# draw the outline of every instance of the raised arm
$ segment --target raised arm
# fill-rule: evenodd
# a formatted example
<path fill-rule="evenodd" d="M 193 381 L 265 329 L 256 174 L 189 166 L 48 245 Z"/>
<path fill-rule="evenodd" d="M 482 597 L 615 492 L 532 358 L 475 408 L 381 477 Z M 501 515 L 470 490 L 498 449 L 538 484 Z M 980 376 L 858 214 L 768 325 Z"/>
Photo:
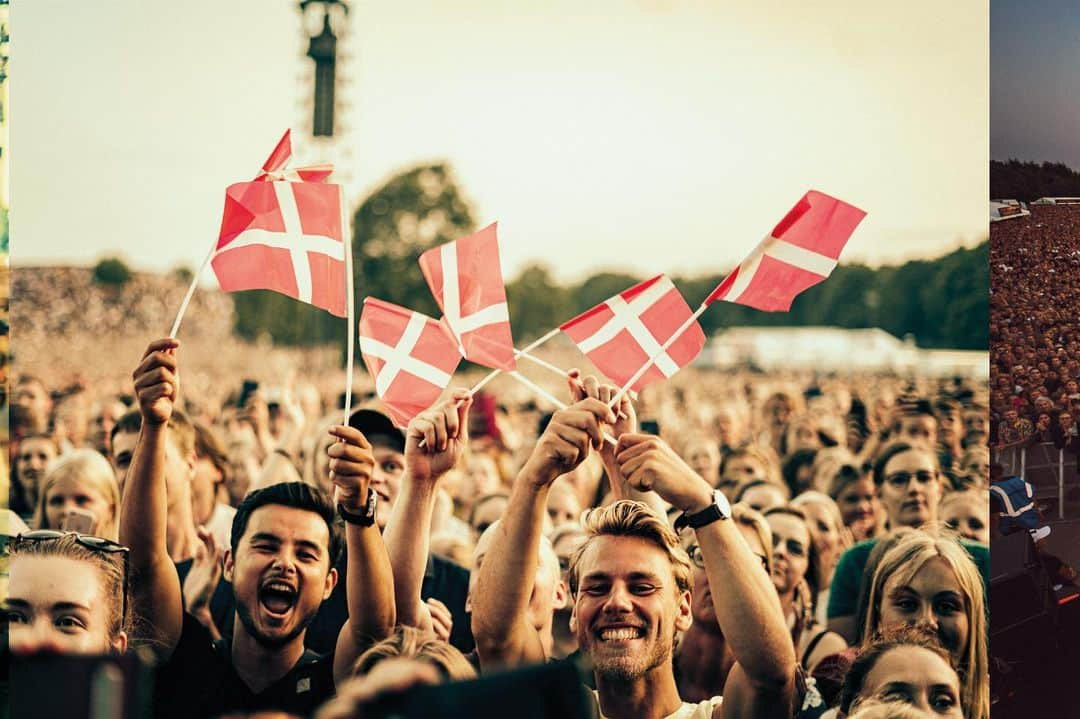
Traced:
<path fill-rule="evenodd" d="M 546 660 L 546 654 L 538 631 L 528 620 L 527 610 L 537 566 L 548 493 L 552 482 L 584 461 L 591 449 L 599 446 L 602 441 L 602 425 L 613 424 L 616 416 L 598 399 L 588 398 L 555 413 L 514 483 L 506 512 L 496 531 L 497 535 L 481 564 L 475 589 L 472 595 L 472 627 L 482 665 L 485 670 L 498 666 L 513 666 Z"/>
<path fill-rule="evenodd" d="M 183 623 L 183 607 L 179 577 L 167 550 L 167 502 L 165 468 L 168 422 L 179 392 L 178 340 L 169 338 L 150 343 L 133 376 L 141 417 L 141 428 L 124 486 L 120 515 L 119 540 L 130 548 L 129 560 L 131 604 L 139 619 L 135 640 L 147 643 L 159 661 L 165 662 L 172 654 L 179 640 Z"/>
<path fill-rule="evenodd" d="M 473 397 L 465 390 L 457 390 L 451 397 L 417 416 L 408 425 L 405 452 L 405 470 L 400 491 L 383 534 L 392 566 L 398 623 L 434 632 L 430 608 L 421 600 L 421 589 L 429 552 L 432 515 L 435 504 L 437 481 L 456 465 L 468 440 L 468 413 Z"/>
<path fill-rule="evenodd" d="M 340 683 L 349 677 L 353 665 L 363 650 L 390 634 L 395 624 L 395 614 L 392 572 L 388 555 L 376 522 L 367 525 L 345 522 L 347 561 L 346 595 L 349 617 L 340 631 L 336 647 L 334 665 L 335 682 Z M 328 431 L 340 441 L 329 446 L 330 464 L 330 479 L 334 486 L 334 502 L 349 514 L 365 515 L 374 461 L 371 445 L 360 431 L 350 427 L 334 426 Z"/>
<path fill-rule="evenodd" d="M 736 661 L 725 685 L 723 705 L 717 715 L 729 719 L 736 717 L 790 717 L 794 702 L 795 653 L 776 592 L 768 574 L 762 571 L 760 561 L 751 551 L 734 522 L 727 520 L 717 520 L 695 530 L 710 587 L 724 589 L 712 593 L 716 618 Z M 713 488 L 697 474 L 662 440 L 652 435 L 622 435 L 616 459 L 629 484 L 640 490 L 652 489 L 679 510 L 693 515 L 713 504 Z"/>

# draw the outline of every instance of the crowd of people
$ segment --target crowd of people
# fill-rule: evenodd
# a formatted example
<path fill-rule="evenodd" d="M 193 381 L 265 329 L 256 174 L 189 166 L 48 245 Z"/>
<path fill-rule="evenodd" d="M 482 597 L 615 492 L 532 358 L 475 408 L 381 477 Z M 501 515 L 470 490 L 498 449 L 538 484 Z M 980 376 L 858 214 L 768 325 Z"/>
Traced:
<path fill-rule="evenodd" d="M 139 653 L 155 666 L 154 716 L 209 717 L 276 711 L 295 716 L 345 717 L 416 685 L 454 683 L 569 658 L 581 668 L 590 703 L 603 717 L 875 717 L 940 716 L 988 719 L 989 441 L 985 392 L 957 381 L 686 371 L 608 407 L 617 388 L 585 372 L 571 371 L 559 390 L 568 407 L 555 411 L 508 382 L 478 395 L 458 388 L 400 429 L 363 391 L 346 422 L 334 387 L 304 370 L 283 373 L 277 382 L 189 382 L 190 347 L 166 338 L 150 343 L 140 357 L 111 356 L 115 377 L 74 392 L 57 376 L 21 374 L 12 386 L 11 508 L 6 619 L 14 655 Z"/>
<path fill-rule="evenodd" d="M 1031 205 L 1031 216 L 991 223 L 990 262 L 991 267 L 990 336 L 991 429 L 994 447 L 1020 447 L 1040 442 L 1052 443 L 1066 452 L 1071 463 L 1080 455 L 1080 320 L 1074 311 L 1080 300 L 1080 207 L 1065 205 Z"/>

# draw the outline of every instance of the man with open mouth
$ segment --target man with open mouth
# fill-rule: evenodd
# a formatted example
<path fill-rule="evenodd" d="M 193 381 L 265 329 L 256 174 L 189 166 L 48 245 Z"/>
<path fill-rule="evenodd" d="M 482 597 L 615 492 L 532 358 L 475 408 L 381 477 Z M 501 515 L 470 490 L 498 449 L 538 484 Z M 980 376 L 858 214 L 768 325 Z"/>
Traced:
<path fill-rule="evenodd" d="M 587 541 L 572 555 L 568 578 L 572 601 L 571 628 L 595 678 L 600 715 L 611 718 L 690 719 L 748 717 L 792 717 L 797 703 L 795 654 L 772 582 L 732 521 L 729 503 L 657 436 L 614 429 L 620 422 L 606 403 L 613 388 L 599 387 L 593 378 L 586 378 L 587 396 L 554 416 L 515 481 L 509 505 L 479 574 L 477 594 L 499 596 L 500 602 L 474 603 L 473 628 L 480 648 L 515 657 L 518 664 L 548 660 L 535 627 L 528 620 L 527 609 L 539 555 L 538 549 L 550 484 L 602 446 L 604 434 L 619 434 L 610 471 L 617 502 L 586 515 Z M 633 492 L 656 495 L 682 512 L 700 547 L 711 586 L 725 588 L 712 596 L 716 615 L 736 659 L 722 696 L 691 705 L 680 699 L 671 658 L 676 635 L 692 625 L 690 560 L 663 516 L 643 502 L 621 499 Z M 628 399 L 618 408 L 625 417 L 633 412 Z"/>
<path fill-rule="evenodd" d="M 231 582 L 236 610 L 231 633 L 221 642 L 211 643 L 209 632 L 193 617 L 184 613 L 179 578 L 166 549 L 165 454 L 166 426 L 178 397 L 178 341 L 170 338 L 151 342 L 134 376 L 142 422 L 123 498 L 120 537 L 131 547 L 130 562 L 134 606 L 142 620 L 134 635 L 151 649 L 159 662 L 154 715 L 158 717 L 209 717 L 231 712 L 279 711 L 308 716 L 334 693 L 335 682 L 346 679 L 355 660 L 372 642 L 388 636 L 395 623 L 392 572 L 376 521 L 377 498 L 371 486 L 374 457 L 370 444 L 356 428 L 336 426 L 329 431 L 337 440 L 329 449 L 333 502 L 322 490 L 299 482 L 272 485 L 247 495 L 233 520 L 230 546 L 224 557 L 224 577 Z M 306 628 L 337 582 L 336 562 L 346 544 L 348 561 L 347 598 L 350 618 L 340 630 L 335 651 L 321 655 L 304 648 Z M 345 520 L 345 542 L 336 524 L 335 513 Z"/>

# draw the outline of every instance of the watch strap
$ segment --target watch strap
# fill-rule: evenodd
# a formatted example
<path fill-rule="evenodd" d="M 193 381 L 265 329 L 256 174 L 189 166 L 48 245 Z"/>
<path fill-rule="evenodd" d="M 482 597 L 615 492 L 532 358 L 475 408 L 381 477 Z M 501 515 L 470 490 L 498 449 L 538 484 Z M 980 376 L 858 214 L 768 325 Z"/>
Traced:
<path fill-rule="evenodd" d="M 341 502 L 337 503 L 336 509 L 339 516 L 347 523 L 368 527 L 374 525 L 376 518 L 377 495 L 372 488 L 369 487 L 368 496 L 363 513 L 355 513 L 345 509 Z"/>

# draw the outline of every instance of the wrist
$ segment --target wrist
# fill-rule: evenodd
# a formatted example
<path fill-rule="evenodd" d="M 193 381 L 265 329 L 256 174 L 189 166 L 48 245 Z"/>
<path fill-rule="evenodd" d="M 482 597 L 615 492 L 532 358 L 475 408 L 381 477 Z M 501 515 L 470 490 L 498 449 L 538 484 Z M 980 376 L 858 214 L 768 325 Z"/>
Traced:
<path fill-rule="evenodd" d="M 548 487 L 554 480 L 558 476 L 558 472 L 545 465 L 534 464 L 531 458 L 524 466 L 519 475 L 519 479 L 523 479 L 529 486 L 535 489 L 543 489 Z"/>
<path fill-rule="evenodd" d="M 700 512 L 714 504 L 713 488 L 708 485 L 704 480 L 701 480 L 700 486 L 695 487 L 693 491 L 687 494 L 686 496 L 678 506 L 684 514 L 690 515 Z"/>

